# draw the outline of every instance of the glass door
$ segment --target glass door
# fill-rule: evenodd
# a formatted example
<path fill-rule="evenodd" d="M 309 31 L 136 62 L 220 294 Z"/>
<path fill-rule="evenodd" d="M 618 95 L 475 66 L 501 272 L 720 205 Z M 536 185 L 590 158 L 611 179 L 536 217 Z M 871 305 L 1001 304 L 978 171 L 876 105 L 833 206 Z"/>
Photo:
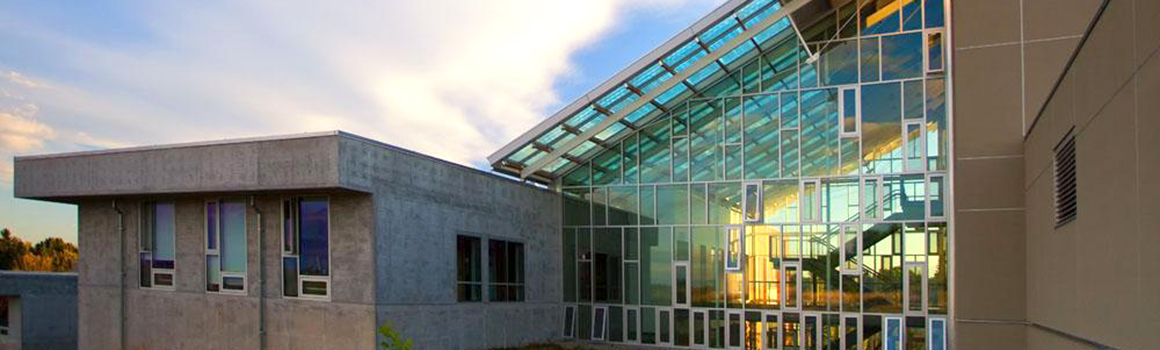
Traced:
<path fill-rule="evenodd" d="M 786 310 L 796 310 L 800 309 L 801 290 L 801 275 L 800 262 L 796 261 L 787 261 L 783 263 L 784 275 L 783 281 L 785 285 L 783 289 L 786 291 L 785 306 Z"/>
<path fill-rule="evenodd" d="M 759 311 L 748 311 L 745 313 L 744 324 L 744 345 L 746 350 L 759 350 L 764 349 L 764 329 L 762 322 L 763 314 Z"/>
<path fill-rule="evenodd" d="M 886 317 L 885 336 L 885 343 L 884 350 L 902 350 L 902 343 L 904 326 L 902 317 Z"/>
<path fill-rule="evenodd" d="M 802 331 L 802 338 L 801 340 L 802 350 L 821 350 L 821 333 L 820 316 L 817 314 L 803 314 Z"/>
<path fill-rule="evenodd" d="M 744 340 L 743 330 L 742 313 L 735 311 L 730 311 L 727 315 L 727 332 L 726 339 L 727 349 L 743 349 L 742 345 Z"/>
<path fill-rule="evenodd" d="M 924 262 L 905 262 L 907 272 L 904 277 L 905 281 L 904 286 L 905 288 L 904 295 L 906 295 L 905 305 L 907 313 L 924 313 L 926 310 L 926 297 L 927 293 L 926 289 L 928 284 L 927 277 L 927 264 Z"/>

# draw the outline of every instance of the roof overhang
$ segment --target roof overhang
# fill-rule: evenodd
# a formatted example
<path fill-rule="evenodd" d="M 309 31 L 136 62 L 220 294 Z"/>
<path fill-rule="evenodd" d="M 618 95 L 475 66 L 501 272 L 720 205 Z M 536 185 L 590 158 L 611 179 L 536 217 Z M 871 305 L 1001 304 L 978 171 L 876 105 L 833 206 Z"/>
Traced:
<path fill-rule="evenodd" d="M 828 11 L 852 0 L 730 0 L 598 86 L 489 156 L 488 160 L 495 172 L 543 183 L 550 183 L 641 126 L 666 111 L 666 103 L 688 99 L 687 91 L 698 94 L 690 79 L 704 78 L 702 72 L 727 67 L 721 62 L 750 46 L 761 47 L 754 37 L 768 37 L 775 28 L 780 32 L 790 31 L 801 41 L 798 23 L 810 23 Z"/>

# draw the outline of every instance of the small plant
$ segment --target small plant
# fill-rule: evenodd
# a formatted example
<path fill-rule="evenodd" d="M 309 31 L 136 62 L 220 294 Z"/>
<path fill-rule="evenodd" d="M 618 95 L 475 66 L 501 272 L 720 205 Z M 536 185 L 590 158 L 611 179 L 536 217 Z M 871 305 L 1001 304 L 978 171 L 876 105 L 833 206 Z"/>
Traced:
<path fill-rule="evenodd" d="M 382 350 L 412 350 L 412 340 L 410 339 L 403 340 L 400 334 L 394 330 L 390 322 L 388 320 L 384 325 L 378 328 L 378 332 L 383 336 L 384 340 L 379 344 Z"/>

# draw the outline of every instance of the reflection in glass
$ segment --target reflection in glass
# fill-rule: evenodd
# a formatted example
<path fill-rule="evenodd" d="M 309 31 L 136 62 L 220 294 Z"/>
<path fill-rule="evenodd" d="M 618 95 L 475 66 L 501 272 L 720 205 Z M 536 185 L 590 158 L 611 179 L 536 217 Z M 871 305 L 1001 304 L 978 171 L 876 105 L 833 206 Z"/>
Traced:
<path fill-rule="evenodd" d="M 668 306 L 672 304 L 672 229 L 668 227 L 663 228 L 645 227 L 641 229 L 641 260 L 643 265 L 641 270 L 642 304 L 647 305 Z"/>
<path fill-rule="evenodd" d="M 923 34 L 916 32 L 905 34 L 886 36 L 882 36 L 882 80 L 894 80 L 920 77 L 923 73 Z"/>

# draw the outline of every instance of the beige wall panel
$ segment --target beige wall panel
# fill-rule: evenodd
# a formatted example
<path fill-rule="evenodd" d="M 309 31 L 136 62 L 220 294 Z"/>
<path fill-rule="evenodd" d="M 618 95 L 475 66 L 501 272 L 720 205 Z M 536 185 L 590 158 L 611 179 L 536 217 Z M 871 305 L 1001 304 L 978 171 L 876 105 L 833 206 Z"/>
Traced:
<path fill-rule="evenodd" d="M 1025 316 L 1025 259 L 1024 212 L 1020 209 L 999 211 L 958 211 L 954 242 L 957 256 L 955 292 L 955 317 L 960 319 L 1023 320 Z"/>
<path fill-rule="evenodd" d="M 1140 216 L 1137 246 L 1140 250 L 1139 289 L 1140 303 L 1136 309 L 1143 313 L 1139 323 L 1140 349 L 1160 349 L 1160 320 L 1160 292 L 1160 179 L 1160 146 L 1160 78 L 1160 58 L 1154 55 L 1138 73 L 1138 96 L 1137 134 L 1139 138 L 1139 170 L 1140 184 L 1138 201 Z"/>
<path fill-rule="evenodd" d="M 992 47 L 958 50 L 955 59 L 955 127 L 956 141 L 955 150 L 957 158 L 1017 155 L 1022 153 L 1022 118 L 1020 64 L 1020 50 L 1018 44 Z"/>
<path fill-rule="evenodd" d="M 1024 200 L 1023 193 L 1023 158 L 1019 156 L 1011 157 L 967 159 L 956 160 L 956 168 L 957 173 L 956 184 L 957 190 L 955 199 L 955 208 L 962 210 L 1000 208 L 1022 208 Z"/>
<path fill-rule="evenodd" d="M 1079 55 L 1073 67 L 1079 89 L 1075 95 L 1076 122 L 1081 128 L 1088 123 L 1122 86 L 1126 84 L 1135 65 L 1128 57 L 1134 57 L 1134 37 L 1132 1 L 1119 0 L 1111 2 Z"/>
<path fill-rule="evenodd" d="M 955 326 L 957 330 L 952 349 L 961 350 L 1027 350 L 1026 326 L 1019 324 L 999 324 L 958 322 Z"/>
<path fill-rule="evenodd" d="M 952 1 L 952 12 L 954 20 L 954 39 L 957 47 L 970 47 L 974 46 L 1016 42 L 1020 40 L 1020 7 L 1019 0 L 969 0 L 969 1 Z"/>
<path fill-rule="evenodd" d="M 1081 36 L 1087 28 L 1103 0 L 1022 0 L 1024 15 L 1024 39 L 1029 41 L 1072 36 Z"/>
<path fill-rule="evenodd" d="M 1049 94 L 1057 83 L 1066 64 L 1079 43 L 1080 38 L 1072 38 L 1025 43 L 1025 91 L 1026 95 L 1025 108 L 1028 120 L 1027 127 L 1029 127 L 1044 104 Z M 1060 103 L 1057 107 L 1064 107 Z"/>

